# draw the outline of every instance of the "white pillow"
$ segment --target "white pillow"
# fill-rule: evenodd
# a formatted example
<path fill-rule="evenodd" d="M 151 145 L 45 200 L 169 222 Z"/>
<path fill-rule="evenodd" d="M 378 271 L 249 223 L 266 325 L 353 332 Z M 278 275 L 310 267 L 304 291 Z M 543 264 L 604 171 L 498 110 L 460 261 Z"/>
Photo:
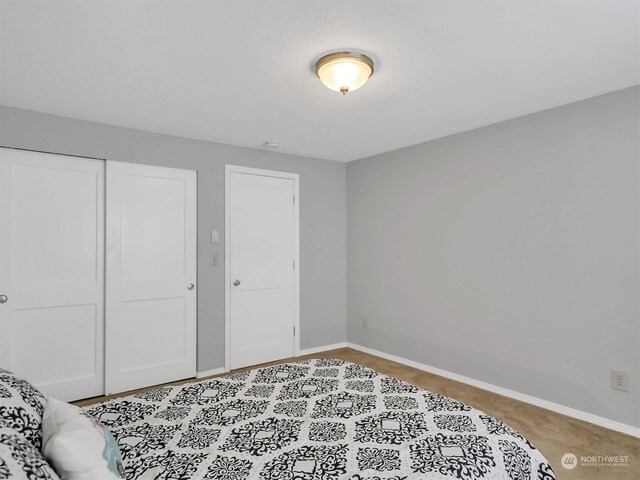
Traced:
<path fill-rule="evenodd" d="M 96 419 L 77 407 L 56 399 L 49 397 L 44 410 L 42 426 L 43 445 L 42 450 L 43 455 L 47 458 L 62 480 L 108 480 L 126 478 L 121 456 L 116 441 L 106 427 Z"/>

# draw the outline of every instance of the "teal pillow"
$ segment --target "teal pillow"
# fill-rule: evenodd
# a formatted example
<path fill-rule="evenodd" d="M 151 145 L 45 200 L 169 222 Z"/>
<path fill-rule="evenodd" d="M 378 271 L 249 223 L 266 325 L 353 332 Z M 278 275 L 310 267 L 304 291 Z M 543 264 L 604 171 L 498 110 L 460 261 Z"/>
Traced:
<path fill-rule="evenodd" d="M 117 444 L 112 434 L 99 420 L 78 408 L 65 402 L 53 398 L 49 398 L 45 407 L 43 418 L 43 447 L 42 451 L 62 480 L 108 480 L 125 478 L 125 471 L 121 455 Z"/>

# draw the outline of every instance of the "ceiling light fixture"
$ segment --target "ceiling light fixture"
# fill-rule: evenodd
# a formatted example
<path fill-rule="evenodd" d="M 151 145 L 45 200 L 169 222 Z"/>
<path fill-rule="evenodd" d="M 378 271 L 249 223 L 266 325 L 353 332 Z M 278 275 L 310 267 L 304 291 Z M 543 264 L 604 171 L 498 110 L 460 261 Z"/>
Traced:
<path fill-rule="evenodd" d="M 361 87 L 374 72 L 374 64 L 371 58 L 361 53 L 353 52 L 336 52 L 324 56 L 316 62 L 316 73 L 324 85 L 328 88 L 344 95 Z"/>

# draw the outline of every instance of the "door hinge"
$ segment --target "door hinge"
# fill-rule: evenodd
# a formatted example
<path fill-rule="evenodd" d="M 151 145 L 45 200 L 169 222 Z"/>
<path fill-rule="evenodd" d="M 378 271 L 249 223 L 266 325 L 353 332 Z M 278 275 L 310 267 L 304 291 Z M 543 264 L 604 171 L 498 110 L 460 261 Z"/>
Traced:
<path fill-rule="evenodd" d="M 293 262 L 293 268 L 295 271 L 295 265 L 296 267 L 295 263 L 295 259 Z"/>
<path fill-rule="evenodd" d="M 293 202 L 295 205 L 295 199 L 296 201 L 295 197 L 295 193 L 293 196 Z"/>
<path fill-rule="evenodd" d="M 295 337 L 296 333 L 296 328 L 294 325 L 293 330 L 293 334 Z"/>

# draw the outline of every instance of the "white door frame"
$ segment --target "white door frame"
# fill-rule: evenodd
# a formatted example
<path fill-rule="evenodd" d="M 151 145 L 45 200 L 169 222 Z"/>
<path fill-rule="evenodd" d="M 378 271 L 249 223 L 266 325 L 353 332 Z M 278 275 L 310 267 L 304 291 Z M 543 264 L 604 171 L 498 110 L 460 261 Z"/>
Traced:
<path fill-rule="evenodd" d="M 230 257 L 230 217 L 229 213 L 230 201 L 230 177 L 232 173 L 239 173 L 289 179 L 293 180 L 294 196 L 294 260 L 295 264 L 294 277 L 294 324 L 295 328 L 294 347 L 294 356 L 298 356 L 300 352 L 300 276 L 299 241 L 299 174 L 286 172 L 246 167 L 227 164 L 225 168 L 225 368 L 225 372 L 230 372 L 230 345 L 231 341 L 230 330 L 231 323 L 230 300 L 231 286 Z"/>

